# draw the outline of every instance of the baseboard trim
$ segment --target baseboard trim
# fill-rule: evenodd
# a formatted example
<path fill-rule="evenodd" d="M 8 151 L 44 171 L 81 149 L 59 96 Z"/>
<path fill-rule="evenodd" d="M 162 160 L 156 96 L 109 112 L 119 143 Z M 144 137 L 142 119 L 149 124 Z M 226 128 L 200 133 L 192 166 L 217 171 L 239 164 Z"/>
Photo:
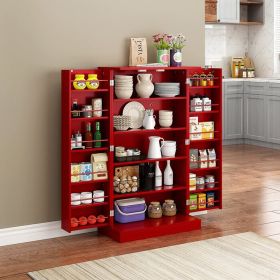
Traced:
<path fill-rule="evenodd" d="M 0 229 L 0 246 L 4 246 L 9 245 L 34 241 L 60 237 L 73 235 L 96 231 L 96 229 L 91 229 L 76 231 L 70 234 L 65 231 L 61 229 L 61 221 L 55 221 L 53 222 L 35 224 L 23 226 Z"/>

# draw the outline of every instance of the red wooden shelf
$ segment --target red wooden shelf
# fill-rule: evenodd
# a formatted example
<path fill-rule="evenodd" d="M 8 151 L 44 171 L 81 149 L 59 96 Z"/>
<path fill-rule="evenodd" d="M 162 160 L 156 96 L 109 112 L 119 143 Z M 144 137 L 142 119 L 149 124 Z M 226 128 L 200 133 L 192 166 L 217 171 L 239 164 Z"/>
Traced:
<path fill-rule="evenodd" d="M 68 232 L 85 229 L 95 228 L 116 240 L 122 242 L 193 230 L 201 228 L 201 220 L 190 216 L 189 206 L 185 202 L 190 199 L 190 194 L 215 191 L 215 207 L 204 209 L 209 210 L 222 208 L 222 121 L 220 117 L 222 110 L 222 70 L 218 68 L 209 69 L 197 67 L 101 67 L 94 69 L 80 69 L 62 70 L 61 89 L 62 94 L 61 107 L 61 128 L 62 132 L 61 139 L 61 174 L 62 182 L 61 192 L 62 228 Z M 153 190 L 149 191 L 144 190 L 134 193 L 114 193 L 113 179 L 116 169 L 125 166 L 136 166 L 140 164 L 161 162 L 160 167 L 163 173 L 163 169 L 167 160 L 171 160 L 175 183 L 172 189 Z M 174 217 L 163 217 L 159 219 L 146 219 L 142 221 L 125 224 L 118 224 L 110 214 L 114 213 L 114 202 L 118 199 L 132 198 L 135 197 L 144 197 L 147 207 L 151 201 L 163 201 L 168 198 L 175 200 L 178 214 Z M 161 110 L 172 110 L 174 119 L 173 127 L 167 128 L 161 128 L 158 124 L 154 130 L 141 129 L 137 130 L 115 131 L 112 120 L 114 115 L 121 114 L 125 105 L 132 101 L 141 102 L 146 109 L 151 108 L 157 112 Z M 133 75 L 133 88 L 135 88 L 137 75 L 143 73 L 152 73 L 154 83 L 180 83 L 180 95 L 173 97 L 161 97 L 154 94 L 149 98 L 140 98 L 134 90 L 131 99 L 119 99 L 115 96 L 111 81 L 118 75 Z M 145 157 L 148 150 L 149 136 L 156 135 L 165 139 L 175 140 L 177 147 L 177 156 L 155 159 L 141 158 L 134 161 L 114 162 L 114 149 L 118 146 L 123 146 L 127 149 L 136 148 L 144 152 L 142 156 Z M 107 165 L 108 179 L 76 182 L 71 182 L 70 164 L 90 161 L 90 154 L 104 152 L 108 157 Z M 83 122 L 93 122 L 100 121 L 102 147 L 79 150 L 70 150 L 71 136 L 77 130 L 84 132 Z M 190 146 L 185 140 L 190 138 L 189 127 L 189 120 L 190 116 L 199 116 L 200 121 L 213 120 L 215 124 L 214 139 L 191 140 Z M 215 148 L 217 156 L 217 167 L 189 169 L 189 150 L 194 147 L 198 149 Z M 102 99 L 102 117 L 83 118 L 71 118 L 72 112 L 71 106 L 75 98 L 79 105 L 91 104 L 91 99 L 97 97 Z M 98 189 L 102 189 L 106 195 L 105 201 L 101 203 L 84 204 L 76 206 L 70 204 L 72 192 L 91 192 Z M 189 176 L 191 172 L 201 175 L 214 174 L 217 181 L 215 188 L 189 191 Z M 73 88 L 73 82 L 76 74 L 83 74 L 87 78 L 88 74 L 96 74 L 101 85 L 98 89 L 94 90 L 89 89 L 77 90 Z M 92 215 L 97 216 L 101 214 L 108 218 L 104 224 L 99 224 L 80 226 L 76 228 L 71 228 L 71 218 Z M 191 98 L 197 94 L 202 94 L 211 99 L 212 111 L 190 112 Z M 205 86 L 192 87 L 185 83 L 195 74 L 203 74 L 214 74 L 214 86 Z M 85 145 L 86 141 L 80 141 Z"/>
<path fill-rule="evenodd" d="M 216 114 L 221 112 L 218 110 L 212 110 L 210 111 L 205 111 L 197 112 L 193 112 L 193 111 L 189 113 L 191 117 L 192 116 L 197 115 L 212 114 Z"/>
<path fill-rule="evenodd" d="M 147 133 L 164 132 L 182 131 L 184 131 L 187 129 L 184 127 L 171 127 L 169 128 L 156 128 L 152 130 L 144 129 L 133 129 L 125 131 L 114 131 L 115 136 L 116 135 L 119 135 L 135 133 Z"/>
<path fill-rule="evenodd" d="M 200 190 L 198 190 L 190 191 L 191 194 L 201 193 L 215 191 L 221 190 L 221 188 L 220 187 L 216 187 L 214 188 L 207 188 Z"/>
<path fill-rule="evenodd" d="M 147 159 L 134 161 L 126 162 L 115 162 L 114 165 L 117 166 L 136 165 L 134 164 L 146 163 L 160 161 L 165 161 L 169 160 L 173 161 L 178 160 L 184 160 L 188 158 L 185 156 L 178 156 L 176 157 L 166 157 L 155 159 Z"/>
<path fill-rule="evenodd" d="M 208 209 L 208 207 L 204 209 L 190 210 L 190 213 L 199 212 L 213 210 L 222 208 L 219 206 L 215 206 L 213 207 L 209 207 Z"/>
<path fill-rule="evenodd" d="M 108 205 L 108 202 L 101 202 L 99 203 L 83 204 L 75 206 L 71 205 L 71 208 L 72 210 L 81 209 L 96 207 L 107 205 Z"/>
<path fill-rule="evenodd" d="M 115 193 L 114 196 L 115 199 L 126 198 L 130 197 L 141 196 L 152 195 L 160 193 L 165 193 L 179 191 L 186 190 L 186 186 L 173 186 L 173 188 L 171 189 L 164 189 L 156 191 L 157 190 L 143 191 L 142 191 L 130 193 L 121 194 Z"/>
<path fill-rule="evenodd" d="M 218 170 L 221 168 L 219 167 L 209 167 L 211 168 L 207 167 L 209 168 L 196 168 L 194 169 L 190 168 L 190 172 L 194 173 L 196 172 L 207 171 Z"/>
<path fill-rule="evenodd" d="M 153 96 L 149 98 L 136 98 L 122 99 L 114 98 L 114 102 L 123 103 L 129 102 L 132 101 L 139 101 L 137 102 L 146 101 L 173 101 L 182 100 L 186 100 L 186 96 L 168 97 L 155 97 Z"/>
<path fill-rule="evenodd" d="M 190 90 L 195 89 L 218 89 L 221 87 L 219 86 L 190 86 L 189 88 Z"/>

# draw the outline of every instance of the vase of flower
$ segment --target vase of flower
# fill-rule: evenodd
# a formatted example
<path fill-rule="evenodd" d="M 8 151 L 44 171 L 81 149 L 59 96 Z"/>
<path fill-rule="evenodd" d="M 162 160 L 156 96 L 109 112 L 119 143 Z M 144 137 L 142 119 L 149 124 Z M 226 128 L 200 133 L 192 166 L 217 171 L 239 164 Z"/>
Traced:
<path fill-rule="evenodd" d="M 164 34 L 157 34 L 153 36 L 153 41 L 155 46 L 157 50 L 157 63 L 159 63 L 166 66 L 169 66 L 170 60 L 170 53 L 169 51 L 171 47 L 172 35 Z"/>
<path fill-rule="evenodd" d="M 185 36 L 181 34 L 177 34 L 179 35 L 172 37 L 171 43 L 170 58 L 170 66 L 177 67 L 181 66 L 182 64 L 182 50 L 185 45 L 185 40 L 186 42 Z"/>
<path fill-rule="evenodd" d="M 167 66 L 169 65 L 170 57 L 170 55 L 169 50 L 161 49 L 163 50 L 157 50 L 157 63 L 160 63 Z"/>
<path fill-rule="evenodd" d="M 182 65 L 182 51 L 178 49 L 171 49 L 170 52 L 170 66 L 176 67 L 176 66 L 178 67 Z"/>

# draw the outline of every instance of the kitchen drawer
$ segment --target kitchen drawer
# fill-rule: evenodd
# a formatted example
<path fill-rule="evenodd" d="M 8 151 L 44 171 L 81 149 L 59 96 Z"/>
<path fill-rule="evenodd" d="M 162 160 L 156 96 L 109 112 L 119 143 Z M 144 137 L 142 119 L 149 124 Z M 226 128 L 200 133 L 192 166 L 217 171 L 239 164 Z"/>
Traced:
<path fill-rule="evenodd" d="M 269 83 L 268 84 L 268 90 L 267 94 L 269 95 L 278 96 L 280 97 L 280 83 L 277 83 L 271 82 Z"/>
<path fill-rule="evenodd" d="M 268 83 L 266 82 L 258 82 L 254 81 L 254 82 L 245 81 L 244 84 L 244 93 L 249 94 L 257 94 L 266 95 L 268 91 Z"/>
<path fill-rule="evenodd" d="M 244 84 L 243 81 L 234 81 L 230 82 L 226 82 L 222 83 L 224 84 L 224 94 L 236 94 L 238 93 L 243 94 L 244 90 L 243 85 Z"/>

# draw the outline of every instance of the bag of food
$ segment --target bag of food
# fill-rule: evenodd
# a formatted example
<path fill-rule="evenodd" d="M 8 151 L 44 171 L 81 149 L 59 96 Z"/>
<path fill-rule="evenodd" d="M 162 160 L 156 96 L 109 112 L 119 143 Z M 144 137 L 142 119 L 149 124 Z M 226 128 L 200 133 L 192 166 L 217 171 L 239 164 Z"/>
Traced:
<path fill-rule="evenodd" d="M 147 64 L 147 45 L 146 38 L 131 38 L 130 41 L 130 51 L 129 62 L 129 66 L 134 66 L 138 65 Z"/>

